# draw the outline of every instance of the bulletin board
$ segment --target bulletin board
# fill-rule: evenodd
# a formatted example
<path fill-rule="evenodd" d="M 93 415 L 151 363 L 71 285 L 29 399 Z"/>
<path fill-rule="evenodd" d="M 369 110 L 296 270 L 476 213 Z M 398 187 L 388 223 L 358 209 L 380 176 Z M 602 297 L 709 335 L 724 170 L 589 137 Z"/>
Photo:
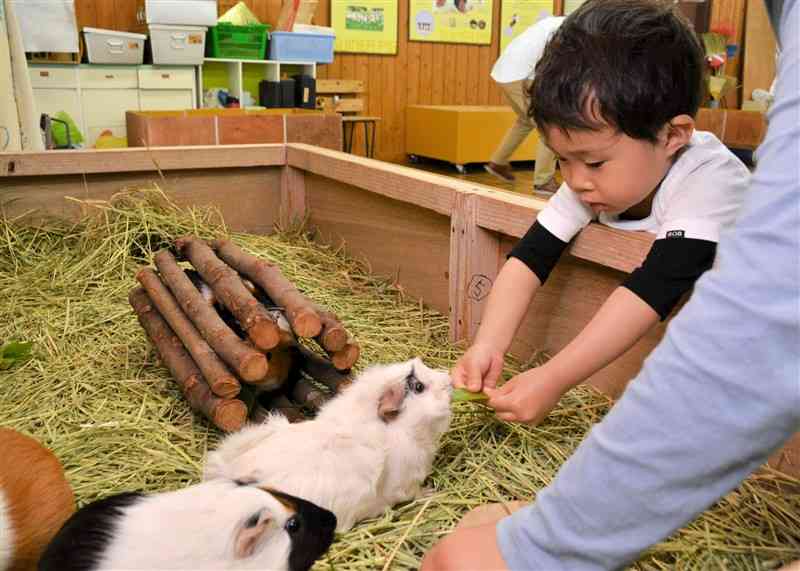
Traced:
<path fill-rule="evenodd" d="M 493 24 L 493 0 L 410 0 L 409 19 L 409 40 L 414 41 L 456 43 L 491 45 Z"/>
<path fill-rule="evenodd" d="M 397 33 L 398 27 L 398 0 L 332 0 L 331 7 L 331 25 L 335 29 L 336 37 L 334 45 L 334 52 L 385 54 L 396 54 L 398 43 Z"/>
<path fill-rule="evenodd" d="M 502 53 L 510 42 L 531 25 L 544 17 L 554 15 L 553 0 L 502 0 L 501 9 L 500 42 L 500 53 Z"/>

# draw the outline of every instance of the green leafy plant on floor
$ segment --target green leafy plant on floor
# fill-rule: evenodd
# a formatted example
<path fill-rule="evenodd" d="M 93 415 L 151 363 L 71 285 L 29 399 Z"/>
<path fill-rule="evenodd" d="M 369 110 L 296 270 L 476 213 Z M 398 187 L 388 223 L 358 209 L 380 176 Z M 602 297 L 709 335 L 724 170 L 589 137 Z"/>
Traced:
<path fill-rule="evenodd" d="M 16 364 L 21 363 L 27 360 L 31 357 L 31 352 L 33 344 L 32 342 L 9 341 L 0 347 L 0 370 L 5 370 L 9 369 Z"/>

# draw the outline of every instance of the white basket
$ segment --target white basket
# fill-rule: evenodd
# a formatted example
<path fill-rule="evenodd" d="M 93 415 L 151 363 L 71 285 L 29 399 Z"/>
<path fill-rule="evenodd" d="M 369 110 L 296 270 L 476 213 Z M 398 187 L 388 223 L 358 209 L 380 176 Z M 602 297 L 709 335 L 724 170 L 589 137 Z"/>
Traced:
<path fill-rule="evenodd" d="M 186 26 L 151 24 L 149 28 L 153 63 L 159 65 L 201 65 L 204 60 L 206 28 L 201 26 Z"/>
<path fill-rule="evenodd" d="M 83 30 L 86 42 L 89 62 L 99 64 L 143 64 L 145 35 L 118 31 L 85 27 Z"/>
<path fill-rule="evenodd" d="M 142 24 L 145 20 L 148 25 L 157 24 L 202 26 L 212 26 L 217 24 L 217 0 L 145 0 L 145 6 L 142 14 L 137 14 L 137 17 Z"/>

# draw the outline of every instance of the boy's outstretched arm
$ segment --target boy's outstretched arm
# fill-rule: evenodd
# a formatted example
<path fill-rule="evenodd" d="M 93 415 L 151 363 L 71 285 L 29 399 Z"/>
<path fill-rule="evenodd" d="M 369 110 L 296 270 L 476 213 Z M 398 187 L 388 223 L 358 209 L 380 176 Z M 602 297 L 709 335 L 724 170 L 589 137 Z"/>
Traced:
<path fill-rule="evenodd" d="M 625 287 L 619 287 L 614 291 L 587 325 L 568 345 L 547 363 L 517 376 L 497 390 L 487 390 L 490 399 L 488 403 L 502 420 L 536 424 L 546 416 L 564 393 L 619 357 L 631 347 L 659 321 L 659 314 L 637 295 Z"/>
<path fill-rule="evenodd" d="M 471 346 L 457 363 L 452 372 L 453 384 L 457 387 L 465 387 L 474 392 L 479 392 L 484 386 L 495 387 L 503 366 L 503 358 L 541 281 L 523 262 L 511 256 L 503 266 L 496 279 L 487 300 L 479 330 Z"/>

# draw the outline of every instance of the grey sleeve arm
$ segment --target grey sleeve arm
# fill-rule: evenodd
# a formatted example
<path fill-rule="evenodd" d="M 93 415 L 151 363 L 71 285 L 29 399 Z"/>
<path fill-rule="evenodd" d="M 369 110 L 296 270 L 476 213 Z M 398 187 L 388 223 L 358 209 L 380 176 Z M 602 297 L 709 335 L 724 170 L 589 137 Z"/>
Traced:
<path fill-rule="evenodd" d="M 758 153 L 758 162 L 747 201 L 733 230 L 721 238 L 715 265 L 698 280 L 691 300 L 672 321 L 665 336 L 619 402 L 564 465 L 552 485 L 537 495 L 535 503 L 502 520 L 496 530 L 501 553 L 511 569 L 588 570 L 617 568 L 636 558 L 641 551 L 668 536 L 740 483 L 800 427 L 800 202 L 800 8 L 797 0 L 784 0 L 780 34 L 782 45 L 776 100 L 770 112 L 768 134 Z"/>

